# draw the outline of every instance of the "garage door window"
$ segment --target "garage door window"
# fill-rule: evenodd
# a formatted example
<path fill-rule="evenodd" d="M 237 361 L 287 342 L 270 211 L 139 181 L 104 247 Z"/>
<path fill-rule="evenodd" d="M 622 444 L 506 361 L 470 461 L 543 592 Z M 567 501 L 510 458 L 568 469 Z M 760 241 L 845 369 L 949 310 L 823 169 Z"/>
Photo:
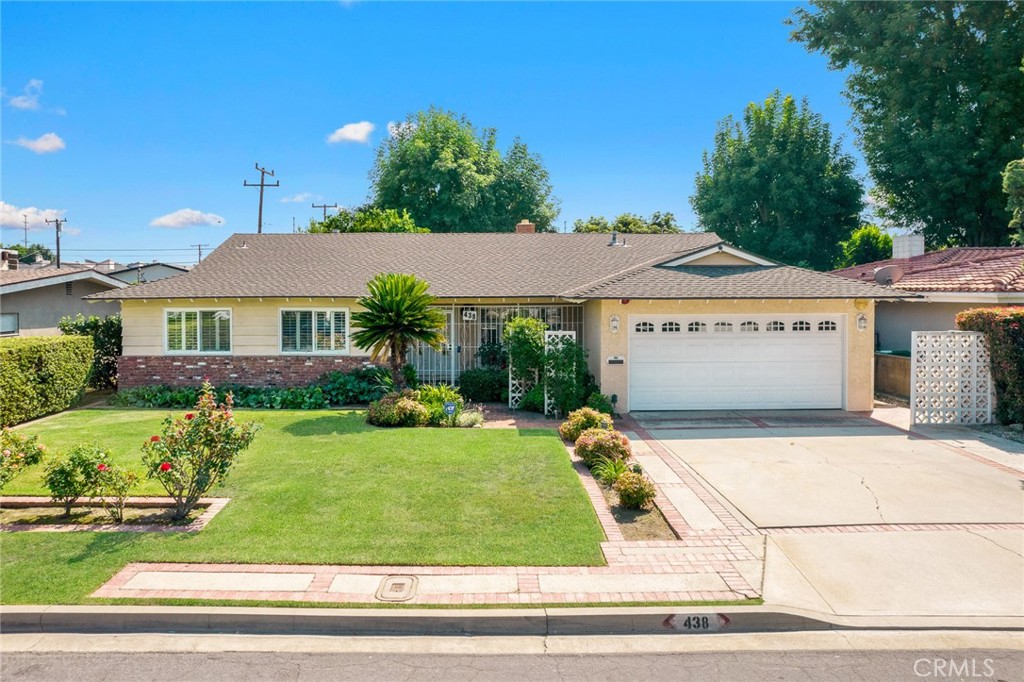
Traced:
<path fill-rule="evenodd" d="M 811 326 L 809 322 L 803 321 L 797 321 L 793 323 L 792 328 L 793 331 L 801 331 L 799 332 L 807 331 L 811 331 Z"/>
<path fill-rule="evenodd" d="M 836 322 L 832 321 L 821 321 L 818 325 L 818 332 L 833 332 L 837 330 Z"/>
<path fill-rule="evenodd" d="M 687 327 L 687 331 L 691 333 L 698 333 L 707 331 L 707 325 L 702 322 L 690 322 Z"/>
<path fill-rule="evenodd" d="M 751 321 L 747 321 L 740 324 L 740 332 L 759 332 L 759 326 L 757 322 Z"/>
<path fill-rule="evenodd" d="M 766 331 L 771 332 L 785 332 L 785 323 L 780 321 L 772 321 L 767 323 L 766 327 Z"/>
<path fill-rule="evenodd" d="M 667 322 L 662 324 L 662 332 L 667 333 L 677 333 L 681 331 L 681 325 L 677 322 Z"/>
<path fill-rule="evenodd" d="M 714 326 L 714 332 L 732 332 L 733 328 L 732 323 L 728 322 L 716 322 Z"/>
<path fill-rule="evenodd" d="M 655 330 L 654 324 L 649 322 L 641 322 L 636 325 L 635 329 L 637 333 L 653 333 Z"/>

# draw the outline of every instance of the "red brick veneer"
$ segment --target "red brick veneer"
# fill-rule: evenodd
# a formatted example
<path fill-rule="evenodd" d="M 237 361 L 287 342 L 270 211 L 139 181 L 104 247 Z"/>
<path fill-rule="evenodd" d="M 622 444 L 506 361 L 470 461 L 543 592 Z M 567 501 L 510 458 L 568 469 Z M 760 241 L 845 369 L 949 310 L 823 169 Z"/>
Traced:
<path fill-rule="evenodd" d="M 149 385 L 194 386 L 208 378 L 214 385 L 227 384 L 266 387 L 281 387 L 306 386 L 313 383 L 323 374 L 334 370 L 348 371 L 368 364 L 368 358 L 345 356 L 224 356 L 208 355 L 204 356 L 121 356 L 118 360 L 118 388 L 129 388 Z"/>

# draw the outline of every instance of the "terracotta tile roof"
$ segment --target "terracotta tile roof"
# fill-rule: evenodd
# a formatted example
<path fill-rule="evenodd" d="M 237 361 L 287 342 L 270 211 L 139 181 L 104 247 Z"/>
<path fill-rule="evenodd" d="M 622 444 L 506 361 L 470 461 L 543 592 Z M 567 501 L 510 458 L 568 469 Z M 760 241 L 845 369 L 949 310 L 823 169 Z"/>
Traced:
<path fill-rule="evenodd" d="M 98 299 L 249 297 L 357 297 L 366 294 L 366 282 L 380 272 L 410 272 L 430 282 L 432 295 L 442 298 L 563 297 L 570 298 L 621 298 L 617 286 L 627 277 L 632 298 L 766 297 L 783 298 L 892 297 L 891 290 L 795 268 L 779 266 L 750 268 L 660 268 L 656 265 L 723 242 L 714 233 L 685 233 L 669 235 L 626 235 L 626 247 L 609 247 L 610 234 L 527 234 L 501 233 L 417 234 L 358 233 L 354 234 L 234 234 L 187 274 L 91 296 Z"/>
<path fill-rule="evenodd" d="M 878 268 L 889 265 L 897 265 L 904 273 L 903 277 L 892 284 L 894 288 L 909 291 L 977 292 L 1024 292 L 1024 247 L 962 247 L 927 253 L 907 259 L 892 259 L 875 262 L 835 271 L 836 275 L 864 282 L 874 282 L 874 273 Z"/>

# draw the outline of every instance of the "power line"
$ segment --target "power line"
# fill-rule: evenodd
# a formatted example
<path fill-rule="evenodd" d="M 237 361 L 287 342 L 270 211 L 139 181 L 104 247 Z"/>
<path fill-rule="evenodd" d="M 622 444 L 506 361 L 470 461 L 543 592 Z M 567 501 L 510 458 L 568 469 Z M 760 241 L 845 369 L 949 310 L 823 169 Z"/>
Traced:
<path fill-rule="evenodd" d="M 327 208 L 338 208 L 337 204 L 328 205 L 324 204 L 322 205 L 318 205 L 314 203 L 312 206 L 314 208 L 323 208 L 323 220 L 326 221 L 327 215 Z"/>
<path fill-rule="evenodd" d="M 264 178 L 268 175 L 274 178 L 275 174 L 273 170 L 268 171 L 263 168 L 262 169 L 256 161 L 255 167 L 261 174 L 259 185 L 243 181 L 243 186 L 250 187 L 259 187 L 258 231 L 258 233 L 262 233 L 262 222 L 264 194 L 265 187 L 280 187 L 279 181 L 276 181 L 272 184 L 266 183 Z"/>
<path fill-rule="evenodd" d="M 191 247 L 199 249 L 198 250 L 198 261 L 202 261 L 202 251 L 203 247 L 206 247 L 210 245 L 208 244 L 193 244 L 195 245 L 190 245 Z"/>

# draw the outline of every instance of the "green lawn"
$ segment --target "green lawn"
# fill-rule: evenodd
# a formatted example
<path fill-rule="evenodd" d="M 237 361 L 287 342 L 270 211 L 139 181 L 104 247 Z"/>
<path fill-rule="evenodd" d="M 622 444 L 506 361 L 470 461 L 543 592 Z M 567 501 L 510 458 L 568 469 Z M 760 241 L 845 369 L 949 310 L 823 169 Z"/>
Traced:
<path fill-rule="evenodd" d="M 242 454 L 226 483 L 211 494 L 233 498 L 226 508 L 200 533 L 145 534 L 127 533 L 13 533 L 0 535 L 0 600 L 4 603 L 78 603 L 129 561 L 467 565 L 601 565 L 603 531 L 554 430 L 428 429 L 384 430 L 366 426 L 361 414 L 335 411 L 235 411 L 238 419 L 255 419 L 265 425 L 251 448 Z M 57 452 L 77 442 L 96 442 L 112 450 L 119 462 L 140 468 L 140 445 L 158 430 L 165 411 L 96 410 L 65 413 L 23 429 Z M 3 494 L 46 494 L 39 466 L 11 482 Z M 163 494 L 158 485 L 148 480 L 138 494 Z"/>

